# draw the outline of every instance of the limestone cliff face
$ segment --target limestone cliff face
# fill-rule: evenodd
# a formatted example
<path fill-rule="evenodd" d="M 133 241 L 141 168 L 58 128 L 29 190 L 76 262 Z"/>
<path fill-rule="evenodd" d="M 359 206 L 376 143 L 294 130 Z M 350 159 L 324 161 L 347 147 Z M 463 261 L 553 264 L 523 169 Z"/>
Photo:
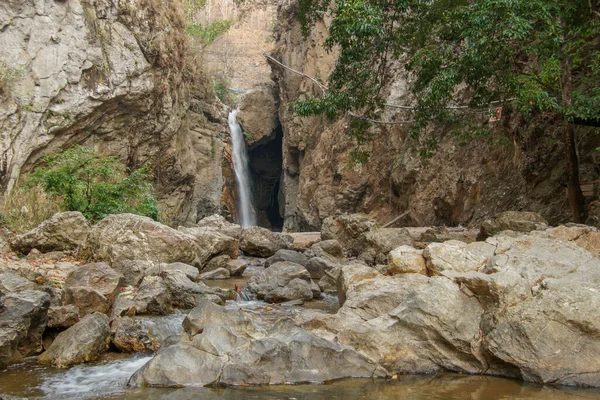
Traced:
<path fill-rule="evenodd" d="M 426 159 L 420 156 L 409 139 L 408 128 L 402 125 L 376 126 L 373 131 L 374 139 L 371 149 L 371 160 L 363 166 L 348 166 L 348 153 L 352 147 L 346 135 L 348 120 L 327 121 L 323 118 L 301 118 L 294 114 L 291 104 L 294 100 L 319 93 L 319 89 L 308 79 L 273 65 L 273 76 L 279 86 L 281 103 L 279 115 L 284 134 L 283 145 L 285 212 L 285 228 L 293 230 L 317 230 L 325 217 L 344 212 L 360 212 L 369 214 L 384 224 L 407 210 L 412 212 L 397 225 L 477 224 L 494 213 L 510 209 L 538 211 L 552 223 L 570 220 L 570 213 L 565 189 L 566 175 L 559 125 L 547 115 L 539 115 L 527 123 L 515 116 L 506 115 L 494 130 L 498 136 L 506 138 L 509 144 L 503 146 L 480 140 L 473 140 L 462 146 L 442 129 L 433 128 L 426 135 L 440 137 L 439 148 L 432 157 Z M 281 2 L 279 9 L 279 25 L 276 56 L 287 66 L 325 81 L 335 64 L 336 53 L 325 53 L 321 46 L 327 35 L 328 15 L 316 24 L 308 38 L 303 38 L 295 14 L 296 2 Z M 580 150 L 582 181 L 597 180 L 596 165 L 592 156 L 598 140 L 581 132 L 579 145 Z M 389 88 L 388 103 L 405 104 L 410 103 L 407 87 L 408 77 L 398 70 L 396 81 Z M 387 109 L 384 118 L 389 120 L 406 118 Z"/>
<path fill-rule="evenodd" d="M 170 223 L 193 222 L 203 215 L 218 211 L 221 186 L 222 137 L 226 134 L 223 112 L 217 105 L 210 85 L 188 61 L 183 21 L 177 1 L 131 0 L 117 2 L 110 0 L 7 0 L 0 3 L 0 70 L 11 79 L 1 81 L 0 122 L 1 181 L 5 190 L 11 190 L 23 174 L 31 170 L 45 154 L 79 143 L 94 148 L 103 154 L 117 155 L 132 168 L 149 161 L 155 172 L 158 195 Z"/>

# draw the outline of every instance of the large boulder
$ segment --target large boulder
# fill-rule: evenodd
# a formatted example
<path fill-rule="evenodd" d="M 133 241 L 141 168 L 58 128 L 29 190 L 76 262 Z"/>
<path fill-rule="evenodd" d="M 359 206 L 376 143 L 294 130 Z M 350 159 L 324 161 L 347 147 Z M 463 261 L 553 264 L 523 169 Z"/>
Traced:
<path fill-rule="evenodd" d="M 227 255 L 234 259 L 238 257 L 239 249 L 239 244 L 238 240 L 232 237 L 211 229 L 194 227 L 195 228 L 182 228 L 178 228 L 183 232 L 193 237 L 198 248 L 198 256 L 196 264 L 201 269 L 214 257 L 221 255 Z"/>
<path fill-rule="evenodd" d="M 486 350 L 504 364 L 496 373 L 508 376 L 515 376 L 531 382 L 589 386 L 600 386 L 600 332 L 600 318 L 597 311 L 600 304 L 600 259 L 571 241 L 557 240 L 544 233 L 532 232 L 532 234 L 515 238 L 505 237 L 495 237 L 487 240 L 497 245 L 496 255 L 484 273 L 472 272 L 460 275 L 456 279 L 479 298 L 485 309 L 482 326 Z"/>
<path fill-rule="evenodd" d="M 98 260 L 107 260 L 111 265 L 126 260 L 140 260 L 167 263 L 181 262 L 192 265 L 206 261 L 202 256 L 194 237 L 183 233 L 145 217 L 132 214 L 117 214 L 108 216 L 94 226 L 89 236 L 89 244 L 94 254 Z"/>
<path fill-rule="evenodd" d="M 377 227 L 377 223 L 365 215 L 359 214 L 344 214 L 344 215 L 328 217 L 322 222 L 321 231 L 322 240 L 337 240 L 346 251 L 349 256 L 357 256 L 364 251 L 366 247 L 365 238 L 365 234 Z"/>
<path fill-rule="evenodd" d="M 69 274 L 64 284 L 63 303 L 77 306 L 82 316 L 96 311 L 103 313 L 107 313 L 124 283 L 124 277 L 104 263 L 91 263 L 80 267 Z"/>
<path fill-rule="evenodd" d="M 533 212 L 507 211 L 496 215 L 491 219 L 483 222 L 478 239 L 484 239 L 486 238 L 507 230 L 524 233 L 547 228 L 548 223 L 540 214 Z"/>
<path fill-rule="evenodd" d="M 106 315 L 96 312 L 87 316 L 67 330 L 60 333 L 45 352 L 38 357 L 38 362 L 45 364 L 50 364 L 60 367 L 67 367 L 76 364 L 92 361 L 98 359 L 108 348 L 110 341 L 109 319 Z"/>
<path fill-rule="evenodd" d="M 39 291 L 26 290 L 7 294 L 0 291 L 0 370 L 11 364 L 21 362 L 25 357 L 37 354 L 42 351 L 42 336 L 47 324 L 47 315 L 50 304 L 50 298 L 48 294 Z"/>
<path fill-rule="evenodd" d="M 214 230 L 231 237 L 239 240 L 242 229 L 240 225 L 228 222 L 223 216 L 217 214 L 213 214 L 215 215 L 208 216 L 198 221 L 197 226 L 202 228 L 206 228 Z"/>
<path fill-rule="evenodd" d="M 245 135 L 245 139 L 250 149 L 268 142 L 274 139 L 276 134 L 275 131 L 279 123 L 278 114 L 278 96 L 276 87 L 273 84 L 249 90 L 242 98 L 237 116 L 237 120 L 244 130 Z"/>
<path fill-rule="evenodd" d="M 476 298 L 465 295 L 455 283 L 445 277 L 434 277 L 430 278 L 417 274 L 403 274 L 392 277 L 380 277 L 370 282 L 366 281 L 353 287 L 343 308 L 339 312 L 348 322 L 338 332 L 337 339 L 343 344 L 351 344 L 355 349 L 371 358 L 389 371 L 395 373 L 431 373 L 439 371 L 451 371 L 471 373 L 480 373 L 486 370 L 488 365 L 483 355 L 480 325 L 483 310 Z"/>
<path fill-rule="evenodd" d="M 374 364 L 367 358 L 348 347 L 324 339 L 295 326 L 289 319 L 283 318 L 265 324 L 259 316 L 247 315 L 238 310 L 230 310 L 208 303 L 202 303 L 188 315 L 183 325 L 188 336 L 181 339 L 178 343 L 160 350 L 157 355 L 131 378 L 130 383 L 136 386 L 176 387 L 181 386 L 205 386 L 218 383 L 228 385 L 286 384 L 311 382 L 315 383 L 348 377 L 382 377 L 387 375 L 386 371 Z"/>
<path fill-rule="evenodd" d="M 91 230 L 90 224 L 80 212 L 64 212 L 54 214 L 51 218 L 43 222 L 36 228 L 21 235 L 16 236 L 10 243 L 11 248 L 15 251 L 22 254 L 27 255 L 32 249 L 36 249 L 42 252 L 63 251 L 74 251 L 84 247 Z"/>
<path fill-rule="evenodd" d="M 240 245 L 240 249 L 246 254 L 259 257 L 272 257 L 278 250 L 291 248 L 294 240 L 288 235 L 271 231 L 265 228 L 259 227 L 253 227 L 242 230 Z"/>
<path fill-rule="evenodd" d="M 256 294 L 259 299 L 263 299 L 269 302 L 278 303 L 293 300 L 309 300 L 313 298 L 313 293 L 311 287 L 311 280 L 310 275 L 306 268 L 298 264 L 287 262 L 278 262 L 259 272 L 250 278 L 247 285 L 247 289 L 252 293 Z"/>

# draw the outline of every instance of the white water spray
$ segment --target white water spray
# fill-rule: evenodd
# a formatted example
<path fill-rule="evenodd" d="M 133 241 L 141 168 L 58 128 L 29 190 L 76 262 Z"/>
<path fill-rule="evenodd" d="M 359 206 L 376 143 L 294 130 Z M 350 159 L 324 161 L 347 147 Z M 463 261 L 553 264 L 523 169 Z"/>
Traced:
<path fill-rule="evenodd" d="M 245 228 L 256 225 L 256 223 L 252 208 L 252 204 L 250 188 L 249 167 L 248 155 L 241 127 L 237 122 L 236 117 L 239 110 L 235 110 L 229 113 L 228 122 L 231 135 L 233 148 L 232 155 L 237 187 L 239 207 L 239 221 L 242 228 Z"/>

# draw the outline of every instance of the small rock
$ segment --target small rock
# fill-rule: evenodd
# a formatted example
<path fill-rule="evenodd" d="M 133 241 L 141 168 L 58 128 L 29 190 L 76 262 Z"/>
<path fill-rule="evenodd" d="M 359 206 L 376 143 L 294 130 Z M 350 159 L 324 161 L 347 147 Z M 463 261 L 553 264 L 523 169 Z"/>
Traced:
<path fill-rule="evenodd" d="M 308 263 L 308 258 L 303 254 L 299 252 L 292 250 L 284 249 L 280 249 L 272 256 L 268 258 L 265 262 L 265 268 L 269 267 L 274 263 L 282 261 L 286 261 L 301 265 L 306 267 Z"/>
<path fill-rule="evenodd" d="M 217 268 L 219 269 L 212 270 L 201 274 L 200 277 L 201 280 L 214 280 L 229 279 L 230 277 L 230 273 L 227 269 L 223 268 Z"/>
<path fill-rule="evenodd" d="M 388 259 L 388 269 L 384 272 L 388 275 L 393 275 L 403 273 L 417 273 L 425 275 L 427 271 L 425 258 L 423 256 L 423 250 L 418 250 L 410 246 L 401 246 L 389 252 Z"/>

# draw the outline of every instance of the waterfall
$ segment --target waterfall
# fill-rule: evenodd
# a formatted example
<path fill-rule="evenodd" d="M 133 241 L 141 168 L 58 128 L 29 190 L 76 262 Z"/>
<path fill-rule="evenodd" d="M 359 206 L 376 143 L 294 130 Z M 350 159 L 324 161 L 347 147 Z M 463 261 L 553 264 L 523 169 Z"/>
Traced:
<path fill-rule="evenodd" d="M 244 138 L 241 127 L 237 122 L 236 117 L 238 110 L 235 110 L 229 113 L 228 122 L 231 135 L 233 148 L 232 153 L 233 163 L 237 186 L 239 211 L 239 221 L 242 228 L 247 228 L 256 224 L 253 212 L 250 187 L 249 166 L 248 155 Z"/>

